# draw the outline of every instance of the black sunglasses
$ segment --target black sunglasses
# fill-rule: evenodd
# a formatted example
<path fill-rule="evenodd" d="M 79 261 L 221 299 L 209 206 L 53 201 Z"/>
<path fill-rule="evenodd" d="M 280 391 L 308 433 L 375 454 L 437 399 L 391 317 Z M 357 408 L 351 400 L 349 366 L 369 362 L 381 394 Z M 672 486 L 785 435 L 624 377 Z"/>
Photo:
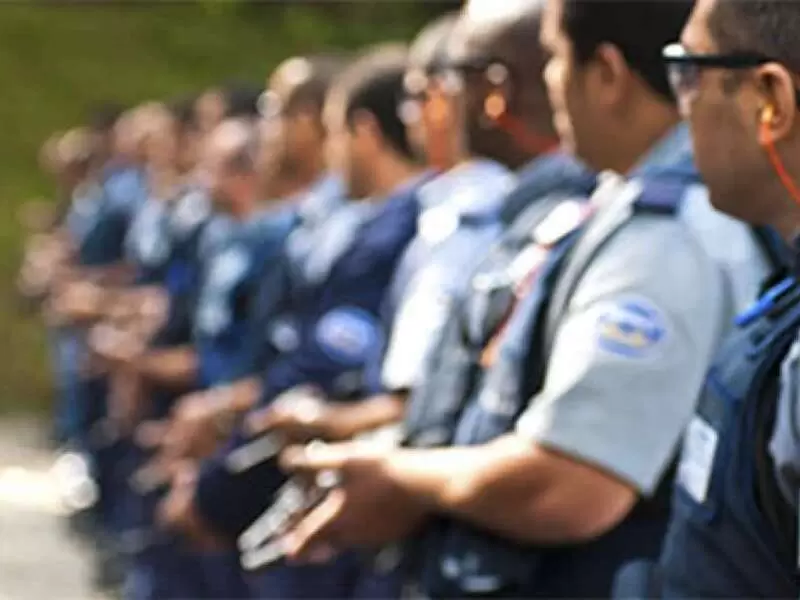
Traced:
<path fill-rule="evenodd" d="M 689 52 L 678 42 L 665 47 L 662 52 L 662 59 L 667 69 L 668 77 L 674 93 L 678 97 L 695 92 L 699 83 L 700 73 L 703 69 L 725 69 L 736 70 L 754 68 L 772 62 L 781 62 L 767 56 L 756 53 L 704 54 L 693 54 Z M 795 88 L 796 101 L 800 107 L 800 90 Z"/>
<path fill-rule="evenodd" d="M 445 93 L 455 94 L 459 92 L 463 86 L 463 79 L 465 75 L 482 75 L 491 83 L 498 86 L 513 78 L 511 68 L 503 61 L 491 58 L 460 60 L 449 60 L 440 58 L 426 69 L 418 69 L 410 72 L 407 76 L 404 83 L 406 98 L 421 101 L 428 99 L 429 85 L 432 79 L 436 79 Z"/>

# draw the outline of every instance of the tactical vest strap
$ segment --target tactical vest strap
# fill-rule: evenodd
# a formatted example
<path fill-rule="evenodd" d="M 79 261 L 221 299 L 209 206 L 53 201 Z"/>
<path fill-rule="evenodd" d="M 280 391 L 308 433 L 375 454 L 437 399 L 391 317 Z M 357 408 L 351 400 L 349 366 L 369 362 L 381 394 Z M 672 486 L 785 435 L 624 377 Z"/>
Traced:
<path fill-rule="evenodd" d="M 766 227 L 752 227 L 753 234 L 759 246 L 766 256 L 773 270 L 783 273 L 792 268 L 792 254 L 788 245 L 784 243 L 774 231 Z"/>
<path fill-rule="evenodd" d="M 634 211 L 638 213 L 662 214 L 669 216 L 676 214 L 679 209 L 688 186 L 685 182 L 668 179 L 655 179 L 646 183 L 639 196 L 633 204 Z"/>
<path fill-rule="evenodd" d="M 593 259 L 624 225 L 636 214 L 663 215 L 669 217 L 677 214 L 690 182 L 656 178 L 648 181 L 632 181 L 620 193 L 629 194 L 627 201 L 617 201 L 616 205 L 603 214 L 598 215 L 596 222 L 591 224 L 568 258 L 552 296 L 547 318 L 544 340 L 544 355 L 549 357 L 557 328 L 568 308 L 569 301 L 583 276 Z"/>

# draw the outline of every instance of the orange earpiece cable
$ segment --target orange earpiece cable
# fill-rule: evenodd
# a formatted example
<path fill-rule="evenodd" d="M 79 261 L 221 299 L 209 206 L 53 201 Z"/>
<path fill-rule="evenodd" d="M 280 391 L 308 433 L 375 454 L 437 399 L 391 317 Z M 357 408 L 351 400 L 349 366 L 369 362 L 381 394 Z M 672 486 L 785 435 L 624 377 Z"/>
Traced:
<path fill-rule="evenodd" d="M 785 167 L 768 129 L 771 119 L 768 114 L 761 119 L 760 141 L 776 173 L 782 184 L 795 202 L 800 206 L 800 190 Z"/>
<path fill-rule="evenodd" d="M 499 127 L 507 132 L 524 151 L 537 155 L 551 151 L 558 146 L 558 141 L 548 136 L 542 136 L 533 132 L 520 120 L 507 112 L 507 103 L 500 91 L 494 91 L 486 98 L 484 109 L 486 116 Z"/>

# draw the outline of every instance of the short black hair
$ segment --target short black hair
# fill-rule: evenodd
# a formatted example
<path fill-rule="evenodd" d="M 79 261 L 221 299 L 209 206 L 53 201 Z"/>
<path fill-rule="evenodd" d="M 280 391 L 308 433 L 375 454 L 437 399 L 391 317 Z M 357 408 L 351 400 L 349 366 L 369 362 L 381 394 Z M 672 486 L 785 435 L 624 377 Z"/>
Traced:
<path fill-rule="evenodd" d="M 193 128 L 197 125 L 194 107 L 197 98 L 194 96 L 185 96 L 174 99 L 166 106 L 180 128 L 188 130 Z"/>
<path fill-rule="evenodd" d="M 571 41 L 578 61 L 585 62 L 592 58 L 601 44 L 609 43 L 619 48 L 632 70 L 639 74 L 652 90 L 670 101 L 674 101 L 661 56 L 663 47 L 678 40 L 683 27 L 688 19 L 694 3 L 689 0 L 563 0 L 562 26 Z"/>
<path fill-rule="evenodd" d="M 254 118 L 259 115 L 258 106 L 258 101 L 263 90 L 262 87 L 252 84 L 241 83 L 233 85 L 229 85 L 225 87 L 226 109 L 226 118 Z"/>
<path fill-rule="evenodd" d="M 800 45 L 797 38 L 800 33 L 800 2 L 789 0 L 740 0 L 736 1 L 718 0 L 709 18 L 709 26 L 711 34 L 722 52 L 739 52 L 758 53 L 782 63 L 791 70 L 800 73 Z"/>
<path fill-rule="evenodd" d="M 406 127 L 401 117 L 399 108 L 404 96 L 404 79 L 408 61 L 407 48 L 400 44 L 386 44 L 376 47 L 362 55 L 342 75 L 335 87 L 338 99 L 344 102 L 345 115 L 348 125 L 352 125 L 357 112 L 366 111 L 374 117 L 387 143 L 396 151 L 403 156 L 410 159 L 414 157 L 407 134 Z"/>
<path fill-rule="evenodd" d="M 278 69 L 285 66 L 291 61 L 304 61 L 310 69 L 309 76 L 295 86 L 292 90 L 284 108 L 288 111 L 300 106 L 310 109 L 316 113 L 321 114 L 327 95 L 337 79 L 347 67 L 349 61 L 344 55 L 332 54 L 321 54 L 295 57 L 283 62 Z"/>
<path fill-rule="evenodd" d="M 411 45 L 409 52 L 409 60 L 410 66 L 430 72 L 434 71 L 446 55 L 447 43 L 458 22 L 460 14 L 457 10 L 439 17 L 428 24 L 418 33 Z"/>
<path fill-rule="evenodd" d="M 114 103 L 107 103 L 94 107 L 91 111 L 88 123 L 89 128 L 93 131 L 99 133 L 107 133 L 111 132 L 125 111 L 125 109 L 122 105 Z"/>

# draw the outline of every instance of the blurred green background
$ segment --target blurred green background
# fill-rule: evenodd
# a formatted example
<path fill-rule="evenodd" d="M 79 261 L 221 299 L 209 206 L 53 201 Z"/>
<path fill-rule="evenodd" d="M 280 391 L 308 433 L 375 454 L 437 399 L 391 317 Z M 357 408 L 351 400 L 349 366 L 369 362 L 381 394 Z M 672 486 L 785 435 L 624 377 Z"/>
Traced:
<path fill-rule="evenodd" d="M 51 186 L 37 171 L 36 158 L 40 144 L 52 132 L 80 123 L 92 106 L 107 101 L 131 103 L 189 93 L 218 82 L 234 80 L 263 82 L 272 67 L 287 56 L 333 49 L 353 49 L 378 41 L 409 40 L 427 20 L 460 4 L 457 0 L 431 3 L 403 2 L 246 3 L 211 0 L 205 2 L 169 4 L 0 4 L 0 72 L 5 83 L 0 99 L 1 142 L 0 147 L 0 197 L 3 201 L 0 223 L 0 329 L 6 349 L 0 353 L 0 412 L 38 411 L 50 407 L 51 385 L 43 329 L 37 319 L 20 311 L 13 284 L 24 240 L 16 219 L 17 209 L 25 200 L 52 195 Z"/>

